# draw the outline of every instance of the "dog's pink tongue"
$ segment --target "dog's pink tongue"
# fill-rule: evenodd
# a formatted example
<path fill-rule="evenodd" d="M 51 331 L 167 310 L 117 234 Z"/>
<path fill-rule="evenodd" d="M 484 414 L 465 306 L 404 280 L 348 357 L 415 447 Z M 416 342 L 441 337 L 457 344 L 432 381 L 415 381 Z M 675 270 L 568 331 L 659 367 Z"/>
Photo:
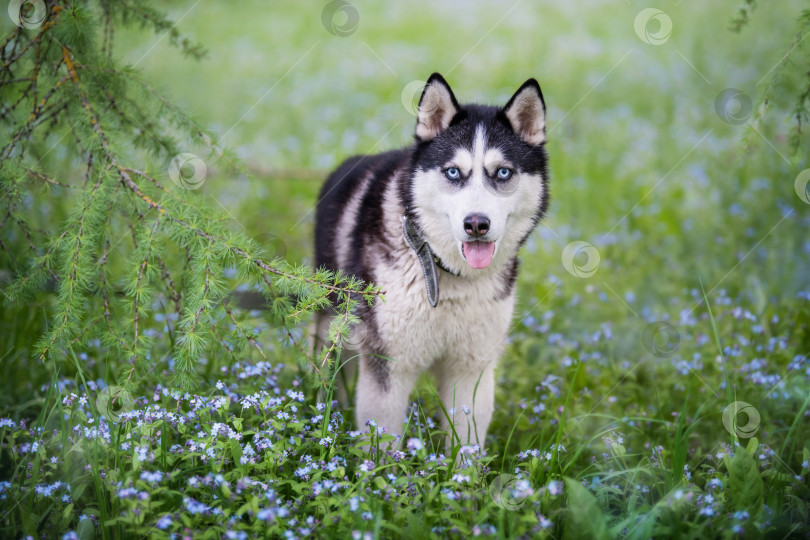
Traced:
<path fill-rule="evenodd" d="M 463 242 L 463 249 L 464 255 L 469 265 L 475 269 L 482 269 L 487 267 L 491 262 L 495 247 L 495 242 Z"/>

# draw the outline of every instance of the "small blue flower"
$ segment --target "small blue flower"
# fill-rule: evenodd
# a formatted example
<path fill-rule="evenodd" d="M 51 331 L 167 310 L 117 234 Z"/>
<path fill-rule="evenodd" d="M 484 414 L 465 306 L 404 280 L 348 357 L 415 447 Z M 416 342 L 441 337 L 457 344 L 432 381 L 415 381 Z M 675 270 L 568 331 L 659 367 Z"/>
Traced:
<path fill-rule="evenodd" d="M 148 483 L 155 484 L 161 482 L 163 478 L 164 474 L 160 471 L 151 472 L 147 471 L 141 472 L 140 479 L 143 481 Z"/>
<path fill-rule="evenodd" d="M 194 514 L 204 514 L 210 512 L 211 508 L 204 504 L 190 497 L 186 497 L 184 500 L 184 504 L 189 513 Z"/>
<path fill-rule="evenodd" d="M 160 518 L 156 524 L 156 527 L 159 529 L 164 530 L 171 526 L 173 522 L 173 520 L 171 516 L 167 514 Z"/>
<path fill-rule="evenodd" d="M 409 451 L 413 454 L 424 448 L 424 444 L 420 439 L 416 438 L 410 438 L 407 442 L 406 446 Z"/>

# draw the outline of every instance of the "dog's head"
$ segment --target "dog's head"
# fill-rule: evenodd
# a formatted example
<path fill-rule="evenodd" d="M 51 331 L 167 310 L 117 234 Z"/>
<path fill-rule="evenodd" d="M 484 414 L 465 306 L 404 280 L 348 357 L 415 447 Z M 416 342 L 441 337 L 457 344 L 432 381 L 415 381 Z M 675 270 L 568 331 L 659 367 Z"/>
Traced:
<path fill-rule="evenodd" d="M 401 194 L 410 218 L 415 221 L 433 250 L 450 270 L 466 276 L 482 275 L 497 271 L 512 259 L 546 210 L 548 199 L 545 141 L 545 105 L 539 84 L 533 79 L 526 81 L 503 107 L 458 104 L 452 91 L 442 76 L 436 73 L 429 78 L 419 102 L 414 157 L 409 177 L 402 187 Z"/>

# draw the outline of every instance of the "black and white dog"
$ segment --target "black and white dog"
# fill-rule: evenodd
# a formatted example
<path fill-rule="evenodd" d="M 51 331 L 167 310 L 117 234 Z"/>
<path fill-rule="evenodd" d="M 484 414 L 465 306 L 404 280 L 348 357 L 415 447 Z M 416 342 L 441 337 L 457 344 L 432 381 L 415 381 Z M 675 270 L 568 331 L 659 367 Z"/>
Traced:
<path fill-rule="evenodd" d="M 494 407 L 494 371 L 505 344 L 514 308 L 514 285 L 518 267 L 517 252 L 547 210 L 548 200 L 544 99 L 536 79 L 527 80 L 504 106 L 459 105 L 444 77 L 434 73 L 428 80 L 418 106 L 415 144 L 406 149 L 348 159 L 330 176 L 321 191 L 316 215 L 315 266 L 352 274 L 383 289 L 385 299 L 371 307 L 363 304 L 358 314 L 366 330 L 358 351 L 359 378 L 356 388 L 356 420 L 360 427 L 372 419 L 388 433 L 401 435 L 411 390 L 420 374 L 430 369 L 436 376 L 439 396 L 452 418 L 453 428 L 462 443 L 483 445 Z M 316 318 L 317 336 L 326 336 L 331 314 L 323 313 Z"/>

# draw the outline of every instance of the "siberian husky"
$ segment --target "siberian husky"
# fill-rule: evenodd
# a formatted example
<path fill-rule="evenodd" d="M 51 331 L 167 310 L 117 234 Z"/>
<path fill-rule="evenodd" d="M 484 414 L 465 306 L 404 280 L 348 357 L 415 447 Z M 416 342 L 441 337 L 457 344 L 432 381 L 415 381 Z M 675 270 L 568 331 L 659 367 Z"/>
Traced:
<path fill-rule="evenodd" d="M 361 429 L 372 420 L 387 433 L 402 435 L 411 390 L 420 374 L 430 369 L 436 377 L 439 397 L 451 417 L 443 426 L 463 444 L 483 444 L 494 407 L 494 371 L 505 344 L 514 308 L 514 287 L 518 267 L 517 252 L 546 211 L 549 201 L 545 127 L 545 103 L 537 80 L 528 79 L 503 107 L 459 104 L 445 79 L 436 72 L 428 80 L 419 101 L 414 145 L 405 149 L 349 158 L 328 178 L 320 193 L 316 216 L 315 266 L 340 271 L 381 287 L 385 300 L 370 306 L 362 303 L 357 314 L 364 326 L 364 338 L 353 355 L 350 350 L 341 356 L 356 356 L 360 372 L 355 390 L 356 422 Z M 325 337 L 332 313 L 321 313 L 316 319 L 316 336 Z"/>

